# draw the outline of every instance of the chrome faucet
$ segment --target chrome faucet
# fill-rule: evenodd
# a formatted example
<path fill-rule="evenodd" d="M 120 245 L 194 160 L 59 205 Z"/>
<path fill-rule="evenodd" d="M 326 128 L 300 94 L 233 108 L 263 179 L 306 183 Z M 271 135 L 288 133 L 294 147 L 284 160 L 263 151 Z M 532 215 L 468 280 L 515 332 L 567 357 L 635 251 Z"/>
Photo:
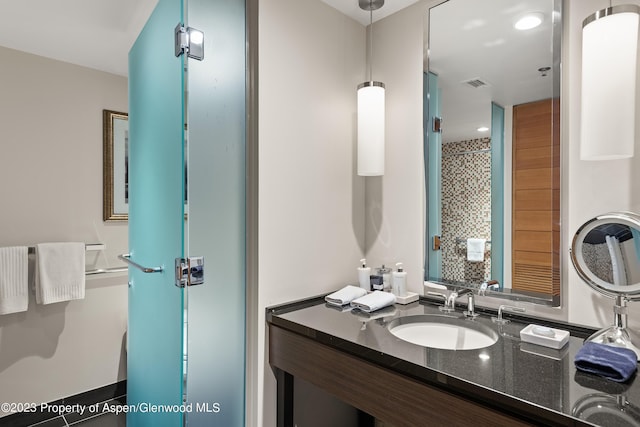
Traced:
<path fill-rule="evenodd" d="M 496 280 L 490 280 L 484 282 L 480 285 L 479 292 L 478 294 L 481 296 L 485 296 L 487 290 L 498 290 L 500 286 L 498 281 Z"/>
<path fill-rule="evenodd" d="M 466 288 L 459 291 L 455 291 L 450 294 L 448 300 L 450 307 L 455 308 L 455 302 L 458 298 L 462 296 L 467 295 L 468 300 L 467 309 L 463 314 L 467 317 L 473 318 L 479 316 L 475 312 L 475 303 L 473 289 Z"/>
<path fill-rule="evenodd" d="M 444 305 L 439 307 L 439 310 L 446 312 L 449 312 L 454 311 L 454 307 L 450 304 L 450 297 L 443 293 L 438 292 L 428 291 L 427 294 L 430 295 L 437 296 L 443 298 Z"/>
<path fill-rule="evenodd" d="M 438 296 L 443 298 L 444 305 L 439 307 L 439 310 L 449 313 L 455 311 L 455 301 L 460 297 L 466 295 L 468 296 L 468 309 L 463 313 L 468 317 L 473 318 L 478 316 L 475 312 L 474 294 L 472 289 L 465 288 L 461 290 L 451 292 L 448 296 L 443 293 L 430 291 L 426 293 L 429 295 Z"/>
<path fill-rule="evenodd" d="M 511 321 L 503 318 L 503 313 L 504 311 L 515 312 L 526 312 L 526 309 L 522 307 L 511 306 L 505 305 L 500 305 L 498 311 L 498 316 L 496 317 L 492 317 L 492 321 L 496 323 L 501 324 L 509 323 Z"/>

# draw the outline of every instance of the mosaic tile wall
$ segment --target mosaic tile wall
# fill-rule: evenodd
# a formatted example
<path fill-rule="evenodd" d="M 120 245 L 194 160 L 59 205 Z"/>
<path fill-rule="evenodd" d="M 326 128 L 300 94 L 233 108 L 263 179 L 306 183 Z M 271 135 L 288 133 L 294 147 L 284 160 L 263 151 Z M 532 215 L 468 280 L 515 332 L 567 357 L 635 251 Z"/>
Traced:
<path fill-rule="evenodd" d="M 490 278 L 491 267 L 490 256 L 490 244 L 486 245 L 485 262 L 467 262 L 466 243 L 456 243 L 456 238 L 482 238 L 490 240 L 491 236 L 491 152 L 460 154 L 468 151 L 490 149 L 490 138 L 484 138 L 443 144 L 442 156 L 442 274 L 445 281 L 480 283 Z"/>
<path fill-rule="evenodd" d="M 583 243 L 582 248 L 582 254 L 585 262 L 593 274 L 608 283 L 614 283 L 613 276 L 613 269 L 610 252 L 606 243 L 602 244 L 595 244 Z"/>

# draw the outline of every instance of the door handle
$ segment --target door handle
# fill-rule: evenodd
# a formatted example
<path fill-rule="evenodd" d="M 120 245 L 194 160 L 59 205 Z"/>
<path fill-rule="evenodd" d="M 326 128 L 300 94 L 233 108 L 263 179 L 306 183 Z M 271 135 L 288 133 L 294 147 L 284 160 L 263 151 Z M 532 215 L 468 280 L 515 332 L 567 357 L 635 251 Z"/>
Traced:
<path fill-rule="evenodd" d="M 163 267 L 145 267 L 137 263 L 130 259 L 131 255 L 132 254 L 120 254 L 122 255 L 118 255 L 118 258 L 124 261 L 128 264 L 137 268 L 145 273 L 154 273 L 163 272 Z"/>

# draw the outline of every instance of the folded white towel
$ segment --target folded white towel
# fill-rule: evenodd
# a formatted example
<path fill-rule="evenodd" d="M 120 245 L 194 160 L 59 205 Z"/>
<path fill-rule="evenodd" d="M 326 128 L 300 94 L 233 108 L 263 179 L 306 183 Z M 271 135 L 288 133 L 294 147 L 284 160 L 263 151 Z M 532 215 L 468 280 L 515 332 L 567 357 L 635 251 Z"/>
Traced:
<path fill-rule="evenodd" d="M 349 285 L 333 293 L 326 296 L 325 301 L 330 304 L 338 306 L 342 306 L 348 304 L 355 299 L 363 296 L 367 294 L 366 290 L 362 288 L 350 285 Z"/>
<path fill-rule="evenodd" d="M 486 239 L 473 238 L 469 238 L 467 241 L 467 260 L 470 262 L 484 262 Z"/>
<path fill-rule="evenodd" d="M 359 309 L 366 312 L 372 312 L 377 310 L 391 305 L 395 303 L 396 299 L 392 293 L 381 291 L 374 291 L 374 292 L 354 300 L 351 302 L 351 306 Z"/>
<path fill-rule="evenodd" d="M 0 315 L 24 311 L 28 309 L 28 247 L 6 247 L 0 249 Z"/>
<path fill-rule="evenodd" d="M 63 242 L 61 243 L 45 243 L 36 245 L 36 267 L 35 276 L 36 298 L 37 303 L 46 304 L 85 298 L 85 243 L 71 242 Z"/>

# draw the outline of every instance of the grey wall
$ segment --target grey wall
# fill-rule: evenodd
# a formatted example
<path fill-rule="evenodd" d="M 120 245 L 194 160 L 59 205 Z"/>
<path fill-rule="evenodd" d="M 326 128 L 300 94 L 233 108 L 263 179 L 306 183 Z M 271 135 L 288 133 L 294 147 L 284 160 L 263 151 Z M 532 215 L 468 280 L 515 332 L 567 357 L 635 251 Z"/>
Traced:
<path fill-rule="evenodd" d="M 87 270 L 119 265 L 115 255 L 127 251 L 127 224 L 105 224 L 102 220 L 102 108 L 127 112 L 127 82 L 126 78 L 0 47 L 0 170 L 0 246 L 31 245 L 42 242 L 65 241 L 101 242 L 107 245 L 106 252 L 87 252 Z M 126 377 L 124 342 L 127 318 L 127 273 L 116 275 L 87 277 L 86 299 L 42 306 L 35 304 L 35 297 L 31 294 L 28 312 L 0 316 L 0 402 L 45 402 L 113 383 Z"/>
<path fill-rule="evenodd" d="M 357 177 L 355 165 L 356 97 L 357 85 L 365 80 L 365 30 L 363 26 L 317 0 L 261 0 L 259 6 L 259 237 L 259 271 L 257 319 L 249 328 L 250 351 L 257 355 L 256 378 L 249 378 L 248 388 L 258 403 L 255 412 L 249 415 L 248 425 L 275 425 L 275 381 L 264 350 L 268 347 L 264 317 L 265 307 L 336 290 L 357 280 L 358 261 L 364 253 L 364 178 Z"/>

